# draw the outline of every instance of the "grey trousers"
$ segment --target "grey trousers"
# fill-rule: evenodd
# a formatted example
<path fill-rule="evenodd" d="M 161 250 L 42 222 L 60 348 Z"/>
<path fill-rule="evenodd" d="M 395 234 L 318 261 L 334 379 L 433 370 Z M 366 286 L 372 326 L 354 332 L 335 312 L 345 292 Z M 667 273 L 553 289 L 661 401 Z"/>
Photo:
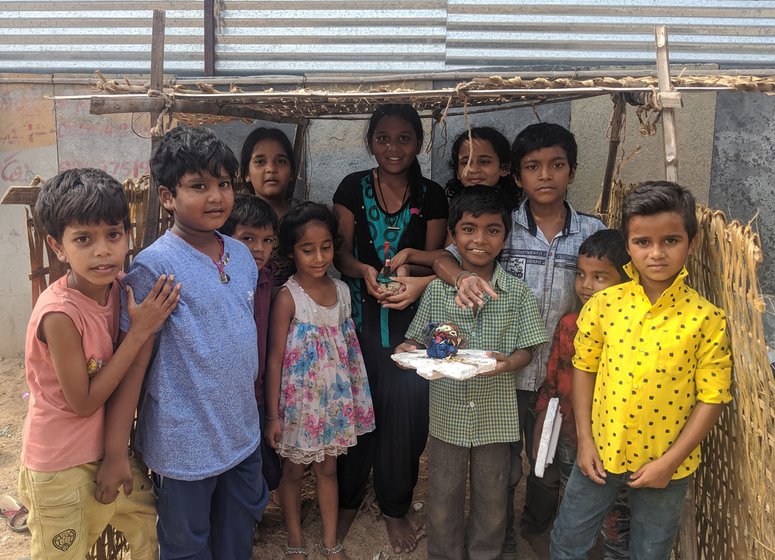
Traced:
<path fill-rule="evenodd" d="M 428 560 L 500 560 L 506 528 L 506 511 L 510 464 L 510 443 L 498 443 L 469 448 L 449 444 L 431 436 L 429 440 L 429 487 L 427 529 L 428 539 Z M 465 516 L 466 482 L 470 474 L 470 509 L 467 524 Z"/>

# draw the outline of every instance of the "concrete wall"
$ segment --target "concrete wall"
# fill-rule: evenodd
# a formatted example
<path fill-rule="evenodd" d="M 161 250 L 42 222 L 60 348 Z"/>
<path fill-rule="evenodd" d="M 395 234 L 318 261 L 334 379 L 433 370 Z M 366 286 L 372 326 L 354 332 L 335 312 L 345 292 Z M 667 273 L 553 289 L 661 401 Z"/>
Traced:
<path fill-rule="evenodd" d="M 774 239 L 775 183 L 775 98 L 756 94 L 686 94 L 684 108 L 677 111 L 679 180 L 694 190 L 698 200 L 724 210 L 731 217 L 747 221 L 760 209 L 758 221 L 765 249 L 763 291 L 775 293 L 773 262 L 766 252 Z M 49 101 L 44 96 L 91 92 L 83 86 L 43 85 L 0 83 L 0 194 L 12 185 L 26 185 L 36 174 L 48 178 L 60 170 L 77 166 L 101 167 L 121 180 L 147 173 L 150 147 L 148 115 L 89 116 L 87 101 Z M 571 203 L 582 211 L 592 210 L 599 194 L 608 152 L 607 132 L 613 103 L 605 96 L 584 100 L 469 115 L 472 126 L 492 125 L 512 140 L 521 128 L 539 120 L 554 122 L 570 127 L 579 142 L 579 166 L 575 182 L 568 193 Z M 296 195 L 328 203 L 339 181 L 350 172 L 375 165 L 362 140 L 367 124 L 365 120 L 312 120 L 308 130 L 308 147 Z M 0 280 L 0 358 L 21 355 L 30 304 L 29 261 L 23 207 L 0 205 L 0 258 L 4 271 Z M 622 180 L 629 182 L 664 177 L 661 128 L 655 136 L 641 137 L 634 108 L 628 106 L 625 136 L 619 153 L 628 160 L 622 167 Z M 443 186 L 450 177 L 449 150 L 458 134 L 465 129 L 465 118 L 457 115 L 446 120 L 446 130 L 437 126 L 434 145 L 419 157 L 425 173 Z M 238 154 L 243 139 L 254 126 L 273 124 L 233 122 L 211 126 Z M 431 136 L 431 120 L 425 120 L 426 146 Z M 294 126 L 280 126 L 292 139 Z"/>
<path fill-rule="evenodd" d="M 765 329 L 770 347 L 775 346 L 775 316 L 773 312 L 773 297 L 775 293 L 775 260 L 771 251 L 775 244 L 775 97 L 759 94 L 736 95 L 732 93 L 722 92 L 717 95 L 711 186 L 710 206 L 724 211 L 728 218 L 737 219 L 744 223 L 753 222 L 755 230 L 760 233 L 765 261 L 759 269 L 760 286 L 768 302 L 768 312 L 765 316 Z"/>

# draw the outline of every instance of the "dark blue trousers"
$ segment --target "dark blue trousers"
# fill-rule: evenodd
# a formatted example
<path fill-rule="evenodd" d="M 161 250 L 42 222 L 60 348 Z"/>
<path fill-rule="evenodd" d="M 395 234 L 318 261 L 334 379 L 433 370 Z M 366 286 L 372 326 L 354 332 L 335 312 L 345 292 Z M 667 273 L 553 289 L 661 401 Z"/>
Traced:
<path fill-rule="evenodd" d="M 154 473 L 153 481 L 157 499 L 158 520 L 157 525 L 161 560 L 251 560 L 255 527 L 260 520 L 269 498 L 269 493 L 262 474 L 260 445 L 250 456 L 233 468 L 217 476 L 195 481 L 183 481 L 160 476 Z"/>

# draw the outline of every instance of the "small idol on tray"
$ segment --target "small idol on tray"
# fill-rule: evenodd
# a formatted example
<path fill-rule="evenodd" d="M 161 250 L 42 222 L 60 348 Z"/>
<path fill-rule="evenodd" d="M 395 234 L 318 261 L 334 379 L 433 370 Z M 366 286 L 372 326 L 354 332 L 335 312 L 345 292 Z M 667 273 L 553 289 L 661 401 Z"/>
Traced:
<path fill-rule="evenodd" d="M 445 359 L 455 355 L 459 348 L 463 347 L 465 341 L 456 325 L 448 322 L 443 323 L 430 323 L 425 327 L 423 340 L 425 344 L 428 357 L 432 358 Z"/>

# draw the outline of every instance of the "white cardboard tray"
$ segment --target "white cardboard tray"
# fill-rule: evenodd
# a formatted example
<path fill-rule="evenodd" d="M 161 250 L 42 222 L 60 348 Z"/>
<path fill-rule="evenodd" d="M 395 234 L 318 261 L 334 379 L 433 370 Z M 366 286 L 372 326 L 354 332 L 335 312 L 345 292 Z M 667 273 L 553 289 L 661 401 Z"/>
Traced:
<path fill-rule="evenodd" d="M 403 367 L 416 370 L 419 375 L 430 380 L 439 379 L 445 377 L 458 380 L 463 380 L 494 370 L 497 365 L 497 361 L 487 355 L 487 351 L 482 350 L 460 349 L 455 356 L 445 359 L 428 358 L 425 348 L 411 351 L 391 355 L 393 360 Z"/>

